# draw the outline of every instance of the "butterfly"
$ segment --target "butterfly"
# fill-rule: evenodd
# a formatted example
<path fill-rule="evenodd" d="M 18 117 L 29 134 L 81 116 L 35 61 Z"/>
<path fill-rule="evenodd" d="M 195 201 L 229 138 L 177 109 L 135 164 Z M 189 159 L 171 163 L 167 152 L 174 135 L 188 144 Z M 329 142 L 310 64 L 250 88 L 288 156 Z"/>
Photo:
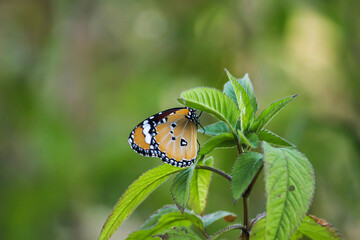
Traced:
<path fill-rule="evenodd" d="M 196 109 L 185 107 L 183 108 L 173 108 L 158 113 L 146 119 L 137 125 L 130 134 L 128 141 L 132 149 L 136 152 L 144 156 L 161 158 L 163 162 L 179 167 L 186 167 L 191 165 L 195 161 L 197 154 L 197 130 L 199 123 L 198 117 L 196 114 Z"/>

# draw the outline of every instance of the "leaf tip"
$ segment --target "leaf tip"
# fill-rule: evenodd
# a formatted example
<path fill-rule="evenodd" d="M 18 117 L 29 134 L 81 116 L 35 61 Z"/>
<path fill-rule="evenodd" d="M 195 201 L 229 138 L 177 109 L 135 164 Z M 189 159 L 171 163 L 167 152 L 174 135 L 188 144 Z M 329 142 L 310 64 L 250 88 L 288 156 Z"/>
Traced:
<path fill-rule="evenodd" d="M 294 98 L 298 96 L 300 94 L 298 93 L 292 96 L 294 97 L 291 98 Z"/>
<path fill-rule="evenodd" d="M 227 75 L 227 76 L 229 79 L 230 80 L 232 76 L 232 75 L 226 68 L 224 69 Z"/>
<path fill-rule="evenodd" d="M 181 206 L 179 206 L 177 205 L 179 210 L 182 215 L 184 215 L 185 208 Z"/>

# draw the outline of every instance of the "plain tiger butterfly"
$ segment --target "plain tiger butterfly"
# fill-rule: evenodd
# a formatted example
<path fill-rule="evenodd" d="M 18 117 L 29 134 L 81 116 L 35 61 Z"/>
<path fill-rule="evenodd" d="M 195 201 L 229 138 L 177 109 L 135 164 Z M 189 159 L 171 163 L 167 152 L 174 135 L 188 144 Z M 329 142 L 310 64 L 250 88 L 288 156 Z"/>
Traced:
<path fill-rule="evenodd" d="M 197 154 L 197 129 L 199 122 L 195 109 L 186 107 L 184 108 L 174 108 L 163 111 L 151 116 L 138 124 L 130 134 L 128 141 L 134 151 L 142 155 L 150 157 L 159 157 L 164 162 L 179 167 L 186 167 L 191 165 L 195 161 Z"/>

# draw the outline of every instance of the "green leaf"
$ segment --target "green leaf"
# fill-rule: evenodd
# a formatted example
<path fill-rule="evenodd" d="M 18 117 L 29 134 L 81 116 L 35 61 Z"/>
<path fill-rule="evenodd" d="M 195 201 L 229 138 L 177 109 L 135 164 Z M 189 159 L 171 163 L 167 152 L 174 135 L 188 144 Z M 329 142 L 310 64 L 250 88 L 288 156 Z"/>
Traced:
<path fill-rule="evenodd" d="M 151 237 L 171 227 L 178 226 L 178 225 L 190 227 L 193 223 L 184 215 L 180 213 L 175 205 L 168 205 L 156 211 L 146 222 L 142 225 L 139 230 L 130 234 L 125 240 L 135 240 L 154 239 Z"/>
<path fill-rule="evenodd" d="M 253 148 L 257 148 L 259 145 L 259 138 L 257 134 L 253 132 L 250 132 L 245 134 L 246 137 L 249 141 L 251 145 L 249 145 Z"/>
<path fill-rule="evenodd" d="M 252 106 L 255 114 L 258 109 L 258 106 L 256 98 L 254 92 L 253 86 L 249 77 L 248 78 L 248 74 L 244 74 L 246 75 L 241 79 L 237 79 L 237 80 L 242 86 L 246 91 L 251 100 Z M 224 84 L 224 88 L 223 92 L 231 98 L 237 105 L 237 98 L 233 87 L 230 80 Z M 226 68 L 225 71 L 227 71 Z"/>
<path fill-rule="evenodd" d="M 299 228 L 298 227 L 298 232 L 299 232 L 314 240 L 339 240 L 343 239 L 341 237 L 335 228 L 324 220 L 311 215 L 307 215 L 302 222 Z"/>
<path fill-rule="evenodd" d="M 213 172 L 203 169 L 195 169 L 192 177 L 191 182 L 190 195 L 188 204 L 196 214 L 203 215 L 203 213 L 205 209 L 207 201 L 207 197 L 211 179 L 212 173 Z M 214 163 L 212 156 L 204 161 L 204 165 L 211 167 L 213 167 Z"/>
<path fill-rule="evenodd" d="M 204 227 L 203 222 L 201 217 L 194 213 L 187 210 L 185 210 L 185 212 L 183 214 L 186 218 L 190 220 L 195 227 L 196 227 L 201 231 L 205 230 L 204 229 Z"/>
<path fill-rule="evenodd" d="M 191 179 L 193 175 L 195 166 L 193 166 L 189 168 L 184 170 L 178 174 L 176 176 L 173 181 L 173 183 L 171 189 L 171 194 L 174 201 L 177 206 L 182 213 L 183 213 L 190 196 L 190 187 Z"/>
<path fill-rule="evenodd" d="M 258 137 L 256 133 L 247 133 L 248 137 L 243 134 L 243 132 L 238 129 L 238 135 L 240 139 L 240 143 L 251 147 L 252 148 L 257 148 L 258 146 L 258 141 L 259 141 Z"/>
<path fill-rule="evenodd" d="M 272 147 L 267 143 L 263 141 L 263 150 L 265 185 L 267 196 L 266 210 L 267 208 L 266 230 L 267 240 L 272 239 L 289 239 L 298 227 L 305 215 L 311 203 L 314 192 L 314 184 L 315 182 L 313 169 L 307 158 L 300 152 L 293 148 L 276 148 Z"/>
<path fill-rule="evenodd" d="M 182 214 L 178 211 L 177 207 L 173 205 L 169 205 L 159 210 L 148 220 L 152 224 L 146 223 L 147 227 L 142 226 L 138 231 L 134 232 L 128 236 L 127 240 L 138 240 L 153 239 L 152 236 L 170 228 L 176 226 L 184 226 L 189 227 L 192 225 L 196 226 L 200 231 L 204 230 L 202 219 L 197 215 L 193 214 L 186 210 L 184 214 Z"/>
<path fill-rule="evenodd" d="M 209 239 L 213 240 L 217 239 L 223 235 L 224 234 L 228 232 L 236 230 L 238 233 L 241 229 L 241 231 L 246 228 L 240 224 L 234 224 L 220 230 L 212 235 L 211 235 Z M 222 240 L 225 239 L 229 239 L 227 238 L 221 238 Z M 243 239 L 241 236 L 239 239 Z"/>
<path fill-rule="evenodd" d="M 250 240 L 264 240 L 265 238 L 265 227 L 266 223 L 265 218 L 265 214 L 261 214 L 258 216 L 252 221 L 251 226 L 250 236 Z"/>
<path fill-rule="evenodd" d="M 264 130 L 266 129 L 259 131 L 258 136 L 260 141 L 265 141 L 273 145 L 279 146 L 294 147 L 295 147 L 294 145 L 283 138 L 268 130 Z"/>
<path fill-rule="evenodd" d="M 201 238 L 194 233 L 190 228 L 184 227 L 174 227 L 164 231 L 160 234 L 153 237 L 158 237 L 162 239 L 163 240 L 201 240 Z"/>
<path fill-rule="evenodd" d="M 203 217 L 202 218 L 204 226 L 204 228 L 205 228 L 212 224 L 212 223 L 221 219 L 223 219 L 228 222 L 232 222 L 232 221 L 236 220 L 237 217 L 236 214 L 230 212 L 224 211 L 219 211 L 206 215 Z"/>
<path fill-rule="evenodd" d="M 210 113 L 220 120 L 225 122 L 231 129 L 233 129 L 240 115 L 240 111 L 237 107 L 234 101 L 228 97 L 228 96 L 216 89 L 200 87 L 185 91 L 181 93 L 181 99 L 178 99 L 179 102 L 193 108 Z"/>
<path fill-rule="evenodd" d="M 290 239 L 291 240 L 300 240 L 304 237 L 303 236 L 300 232 L 296 231 L 292 236 Z"/>
<path fill-rule="evenodd" d="M 233 100 L 236 104 L 237 105 L 238 105 L 237 100 L 237 98 L 233 87 L 231 81 L 229 81 L 224 84 L 223 92 Z"/>
<path fill-rule="evenodd" d="M 224 133 L 219 135 L 218 135 L 211 138 L 206 142 L 204 144 L 201 148 L 198 154 L 199 155 L 205 155 L 209 153 L 216 148 L 221 148 L 232 147 L 236 145 L 236 143 L 232 134 L 233 133 Z"/>
<path fill-rule="evenodd" d="M 251 128 L 252 131 L 257 131 L 257 132 L 263 129 L 278 112 L 286 105 L 297 96 L 297 94 L 295 95 L 289 96 L 279 100 L 273 103 L 264 110 L 252 125 Z"/>
<path fill-rule="evenodd" d="M 231 184 L 232 194 L 233 199 L 236 201 L 238 200 L 249 185 L 256 174 L 258 170 L 262 164 L 262 154 L 255 152 L 245 152 L 247 153 L 240 154 L 233 166 L 232 173 L 232 180 Z"/>
<path fill-rule="evenodd" d="M 151 224 L 147 224 L 147 225 L 148 229 L 152 228 L 162 222 L 166 223 L 167 222 L 176 222 L 184 220 L 188 220 L 189 221 L 196 227 L 200 230 L 204 230 L 204 227 L 202 218 L 186 208 L 182 214 L 178 209 L 176 205 L 168 205 L 167 207 L 172 209 L 168 209 L 168 213 L 167 214 L 165 210 L 161 212 L 165 214 L 161 216 L 159 221 L 149 227 L 148 226 Z M 140 230 L 146 230 L 143 225 Z M 176 212 L 173 211 L 174 208 L 176 208 Z M 151 221 L 154 222 L 156 221 Z"/>
<path fill-rule="evenodd" d="M 225 122 L 220 121 L 212 124 L 211 124 L 199 129 L 198 131 L 205 134 L 215 136 L 223 133 L 230 132 L 230 130 L 228 126 L 227 126 Z"/>
<path fill-rule="evenodd" d="M 178 212 L 178 207 L 177 209 L 176 205 L 167 205 L 159 209 L 151 216 L 146 221 L 139 229 L 142 230 L 150 229 L 154 227 L 158 222 L 160 218 L 164 215 L 168 213 L 174 212 Z"/>
<path fill-rule="evenodd" d="M 307 215 L 303 220 L 300 225 L 296 232 L 292 235 L 291 240 L 303 239 L 302 238 L 303 235 L 307 236 L 309 239 L 318 240 L 340 240 L 342 239 L 337 230 L 333 228 L 333 226 L 328 223 L 324 220 L 318 218 L 311 215 Z M 251 225 L 251 229 L 250 240 L 265 240 L 265 229 L 266 221 L 265 214 L 263 214 L 254 220 Z"/>
<path fill-rule="evenodd" d="M 99 236 L 99 240 L 109 239 L 114 232 L 119 228 L 122 223 L 150 193 L 158 187 L 162 183 L 172 174 L 180 171 L 184 169 L 171 166 L 172 165 L 161 165 L 157 167 L 146 172 L 133 182 L 121 197 L 110 214 L 105 223 Z"/>
<path fill-rule="evenodd" d="M 234 76 L 233 76 L 225 69 L 226 72 L 230 81 L 231 81 L 237 100 L 238 105 L 241 112 L 241 129 L 242 131 L 246 131 L 250 123 L 253 121 L 254 117 L 254 111 L 250 98 L 247 93 L 245 89 L 243 87 Z"/>
<path fill-rule="evenodd" d="M 256 99 L 253 86 L 247 72 L 243 78 L 238 80 L 239 82 L 243 87 L 246 91 L 248 95 L 250 98 L 254 112 L 255 113 L 257 112 L 258 108 L 257 100 Z"/>

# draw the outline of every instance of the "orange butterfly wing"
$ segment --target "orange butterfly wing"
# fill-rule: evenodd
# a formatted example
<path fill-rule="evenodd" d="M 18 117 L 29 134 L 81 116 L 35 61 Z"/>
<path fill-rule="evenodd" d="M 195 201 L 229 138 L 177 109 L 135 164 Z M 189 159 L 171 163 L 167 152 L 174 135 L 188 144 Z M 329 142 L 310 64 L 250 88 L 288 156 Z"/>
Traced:
<path fill-rule="evenodd" d="M 134 132 L 133 137 L 134 135 L 134 142 L 136 142 L 138 146 L 146 150 L 149 150 L 150 148 L 150 144 L 145 141 L 145 135 L 143 133 L 143 129 L 140 127 L 139 127 L 135 129 Z"/>
<path fill-rule="evenodd" d="M 175 166 L 182 167 L 190 166 L 196 158 L 197 154 L 197 134 L 196 136 L 198 120 L 194 109 L 188 108 L 174 108 L 161 112 L 150 117 L 139 124 L 135 128 L 130 134 L 129 139 L 130 146 L 138 153 L 145 156 L 155 156 L 160 158 L 165 162 Z"/>
<path fill-rule="evenodd" d="M 183 165 L 187 166 L 191 164 L 195 159 L 197 155 L 197 134 L 196 136 L 197 127 L 196 123 L 187 118 L 188 114 L 187 109 L 183 109 L 187 111 L 178 111 L 171 115 L 167 116 L 167 122 L 159 124 L 156 128 L 157 130 L 157 134 L 155 137 L 155 141 L 159 144 L 158 148 L 165 161 L 176 161 L 175 165 Z"/>

